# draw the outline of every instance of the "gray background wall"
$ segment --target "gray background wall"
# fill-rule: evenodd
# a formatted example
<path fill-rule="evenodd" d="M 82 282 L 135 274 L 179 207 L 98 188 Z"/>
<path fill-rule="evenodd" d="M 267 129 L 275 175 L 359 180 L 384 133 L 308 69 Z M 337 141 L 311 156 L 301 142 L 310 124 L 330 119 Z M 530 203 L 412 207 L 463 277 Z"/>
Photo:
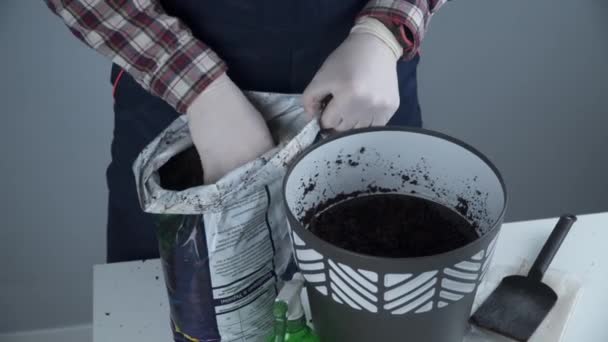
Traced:
<path fill-rule="evenodd" d="M 504 173 L 511 195 L 508 221 L 554 216 L 566 211 L 585 213 L 608 210 L 608 85 L 608 20 L 608 4 L 603 0 L 553 1 L 514 1 L 461 0 L 451 4 L 436 16 L 424 47 L 420 76 L 420 92 L 427 127 L 464 139 L 488 155 Z M 109 78 L 109 63 L 76 41 L 40 1 L 4 0 L 0 5 L 0 101 L 3 122 L 0 126 L 0 187 L 3 191 L 0 201 L 0 333 L 81 324 L 91 321 L 92 264 L 104 262 L 104 236 L 106 192 L 104 174 L 109 158 L 112 118 Z"/>
<path fill-rule="evenodd" d="M 1 202 L 0 253 L 0 332 L 25 330 L 78 324 L 91 320 L 92 264 L 104 262 L 106 194 L 104 175 L 109 159 L 109 146 L 113 127 L 109 77 L 109 63 L 77 41 L 41 1 L 25 0 L 3 0 L 0 6 L 0 98 L 2 121 L 0 125 L 0 153 L 2 157 L 0 175 Z"/>

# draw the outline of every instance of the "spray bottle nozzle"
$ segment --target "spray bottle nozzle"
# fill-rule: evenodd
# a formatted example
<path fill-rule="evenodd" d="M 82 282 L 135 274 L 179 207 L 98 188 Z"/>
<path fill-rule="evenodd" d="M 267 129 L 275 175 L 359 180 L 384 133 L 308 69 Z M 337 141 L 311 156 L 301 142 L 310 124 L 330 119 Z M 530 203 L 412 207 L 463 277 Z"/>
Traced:
<path fill-rule="evenodd" d="M 304 279 L 300 273 L 296 273 L 291 281 L 287 281 L 279 293 L 273 308 L 273 314 L 275 319 L 274 328 L 274 335 L 267 341 L 272 342 L 319 342 L 319 340 L 307 325 L 300 298 L 300 294 L 304 285 Z"/>

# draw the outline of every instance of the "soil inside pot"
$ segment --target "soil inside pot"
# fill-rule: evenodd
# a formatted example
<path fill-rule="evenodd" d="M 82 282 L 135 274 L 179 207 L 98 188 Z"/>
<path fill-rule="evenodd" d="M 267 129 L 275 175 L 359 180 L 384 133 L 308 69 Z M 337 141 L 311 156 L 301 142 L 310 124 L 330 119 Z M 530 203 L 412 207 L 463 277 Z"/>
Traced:
<path fill-rule="evenodd" d="M 433 255 L 456 249 L 476 240 L 479 236 L 474 226 L 457 212 L 445 206 L 426 199 L 407 195 L 393 194 L 376 194 L 349 199 L 326 208 L 321 207 L 315 212 L 319 213 L 308 222 L 309 229 L 320 238 L 336 246 L 358 253 L 374 256 L 395 258 L 416 257 Z"/>

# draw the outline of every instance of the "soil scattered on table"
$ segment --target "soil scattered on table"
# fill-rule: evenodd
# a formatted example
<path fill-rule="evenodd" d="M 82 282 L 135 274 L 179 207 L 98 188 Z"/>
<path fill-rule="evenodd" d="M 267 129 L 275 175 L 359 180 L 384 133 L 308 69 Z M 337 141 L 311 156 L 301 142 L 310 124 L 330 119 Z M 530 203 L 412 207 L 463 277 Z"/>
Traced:
<path fill-rule="evenodd" d="M 339 247 L 362 254 L 382 257 L 399 258 L 435 255 L 462 247 L 478 238 L 478 234 L 474 226 L 456 211 L 435 202 L 414 196 L 395 194 L 374 194 L 340 201 L 334 205 L 321 206 L 314 211 L 318 213 L 307 221 L 310 231 L 324 240 Z"/>

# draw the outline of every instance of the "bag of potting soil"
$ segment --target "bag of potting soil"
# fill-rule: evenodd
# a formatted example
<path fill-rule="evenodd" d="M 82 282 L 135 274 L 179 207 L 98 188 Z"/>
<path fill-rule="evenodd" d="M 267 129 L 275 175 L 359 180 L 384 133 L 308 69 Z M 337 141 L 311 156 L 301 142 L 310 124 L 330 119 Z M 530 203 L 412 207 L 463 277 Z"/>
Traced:
<path fill-rule="evenodd" d="M 159 214 L 157 231 L 161 256 L 171 310 L 171 323 L 176 341 L 263 341 L 271 330 L 273 321 L 272 307 L 283 277 L 290 271 L 291 253 L 287 221 L 281 195 L 282 180 L 289 162 L 303 149 L 313 143 L 319 132 L 318 124 L 307 120 L 296 96 L 261 93 L 249 93 L 248 97 L 264 116 L 278 146 L 261 157 L 229 173 L 215 184 L 202 185 L 203 170 L 190 137 L 186 119 L 181 116 L 144 149 L 134 164 L 134 169 L 141 206 L 148 213 Z"/>

